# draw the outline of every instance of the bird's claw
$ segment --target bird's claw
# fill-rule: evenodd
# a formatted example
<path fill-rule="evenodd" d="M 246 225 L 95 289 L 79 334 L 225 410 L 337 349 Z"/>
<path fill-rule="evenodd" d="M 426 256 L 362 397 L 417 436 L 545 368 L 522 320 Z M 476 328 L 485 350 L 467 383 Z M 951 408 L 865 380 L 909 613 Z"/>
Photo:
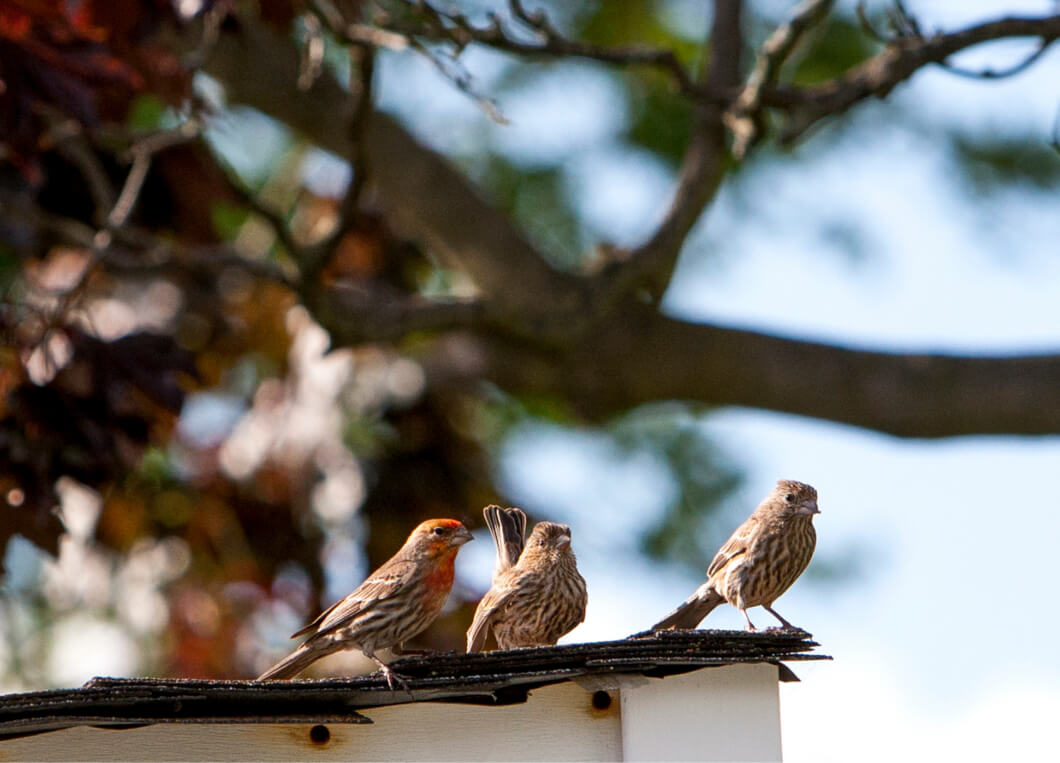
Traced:
<path fill-rule="evenodd" d="M 391 691 L 395 690 L 394 684 L 395 680 L 405 692 L 409 694 L 410 700 L 413 696 L 405 676 L 403 676 L 384 665 L 380 668 L 379 672 L 383 675 L 387 683 L 388 687 Z"/>

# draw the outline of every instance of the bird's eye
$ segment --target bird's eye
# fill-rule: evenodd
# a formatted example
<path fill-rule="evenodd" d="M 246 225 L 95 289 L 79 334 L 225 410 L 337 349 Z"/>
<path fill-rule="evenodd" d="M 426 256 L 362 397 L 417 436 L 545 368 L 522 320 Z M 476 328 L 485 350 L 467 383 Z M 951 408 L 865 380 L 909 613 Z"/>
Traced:
<path fill-rule="evenodd" d="M 433 535 L 439 536 L 444 535 L 445 531 L 444 528 L 440 527 L 435 527 L 432 531 Z"/>
<path fill-rule="evenodd" d="M 789 503 L 793 502 L 794 498 L 794 494 L 790 493 L 789 493 L 785 495 L 785 500 L 788 504 Z"/>
<path fill-rule="evenodd" d="M 541 547 L 545 546 L 546 544 L 544 539 L 538 541 L 538 546 Z"/>

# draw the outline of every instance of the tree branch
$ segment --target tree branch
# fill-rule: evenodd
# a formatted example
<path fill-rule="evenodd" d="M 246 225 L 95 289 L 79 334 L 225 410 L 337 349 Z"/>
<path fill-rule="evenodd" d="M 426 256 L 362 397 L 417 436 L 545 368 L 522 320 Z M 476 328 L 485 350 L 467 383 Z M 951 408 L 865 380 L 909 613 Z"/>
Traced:
<path fill-rule="evenodd" d="M 982 43 L 1012 37 L 1032 37 L 1041 39 L 1043 49 L 1060 38 L 1060 14 L 1041 18 L 1011 17 L 984 23 L 951 33 L 940 33 L 929 37 L 907 36 L 894 41 L 881 53 L 861 63 L 839 77 L 821 84 L 801 89 L 778 88 L 772 93 L 763 93 L 763 103 L 790 111 L 791 121 L 780 135 L 781 143 L 791 144 L 821 119 L 843 113 L 859 102 L 870 97 L 884 98 L 898 85 L 929 64 L 940 64 L 956 53 Z"/>
<path fill-rule="evenodd" d="M 724 174 L 727 155 L 726 138 L 719 108 L 708 101 L 698 103 L 695 112 L 692 138 L 683 159 L 671 206 L 653 235 L 625 259 L 613 262 L 600 276 L 597 288 L 601 311 L 605 311 L 629 293 L 643 287 L 652 300 L 659 300 L 669 284 L 684 241 L 706 206 L 716 193 Z M 739 80 L 742 42 L 742 0 L 716 0 L 712 32 L 704 47 L 709 51 L 709 64 L 700 79 L 707 89 L 719 92 L 732 89 Z"/>
<path fill-rule="evenodd" d="M 693 324 L 661 316 L 647 306 L 635 306 L 593 338 L 590 346 L 577 347 L 563 357 L 534 353 L 493 340 L 481 341 L 477 370 L 512 393 L 560 394 L 588 418 L 599 420 L 649 402 L 669 400 L 695 401 L 712 406 L 740 406 L 801 415 L 876 430 L 903 437 L 933 438 L 977 434 L 1060 434 L 1060 356 L 965 357 L 945 354 L 890 354 L 803 341 L 713 325 Z M 426 366 L 432 373 L 453 375 L 435 359 Z M 477 357 L 466 349 L 460 357 Z M 589 352 L 594 362 L 583 362 Z"/>
<path fill-rule="evenodd" d="M 543 341 L 560 340 L 570 334 L 576 317 L 586 314 L 587 286 L 581 278 L 554 270 L 502 213 L 483 201 L 474 187 L 442 157 L 419 143 L 390 116 L 372 111 L 363 130 L 366 149 L 376 167 L 387 169 L 374 173 L 371 182 L 387 212 L 388 219 L 402 233 L 421 242 L 444 262 L 468 273 L 489 304 L 491 319 L 506 325 L 513 332 L 530 334 Z M 245 19 L 236 28 L 223 31 L 204 68 L 225 84 L 229 101 L 253 106 L 308 136 L 315 144 L 351 160 L 357 155 L 351 127 L 355 118 L 355 99 L 326 73 L 317 78 L 309 90 L 301 91 L 296 87 L 301 64 L 297 52 L 287 39 Z"/>
<path fill-rule="evenodd" d="M 688 324 L 659 316 L 656 307 L 613 297 L 608 309 L 586 299 L 583 279 L 552 270 L 503 215 L 484 203 L 466 180 L 441 157 L 422 146 L 389 117 L 375 113 L 366 127 L 367 146 L 378 167 L 387 167 L 373 181 L 390 218 L 448 262 L 470 274 L 484 295 L 473 305 L 404 305 L 410 312 L 402 331 L 418 326 L 451 329 L 470 325 L 471 333 L 452 333 L 430 346 L 437 352 L 428 365 L 433 379 L 466 373 L 453 364 L 468 364 L 511 391 L 566 395 L 584 414 L 600 418 L 651 400 L 688 399 L 711 405 L 740 405 L 796 413 L 912 437 L 936 437 L 978 433 L 1060 433 L 1060 358 L 991 358 L 873 353 L 717 327 Z M 324 74 L 306 94 L 297 91 L 298 56 L 287 41 L 247 29 L 223 33 L 208 69 L 227 85 L 230 99 L 254 106 L 305 132 L 314 142 L 343 156 L 352 157 L 352 97 Z M 718 108 L 701 103 L 698 129 L 685 157 L 675 201 L 656 235 L 626 262 L 604 272 L 628 285 L 662 272 L 664 285 L 684 238 L 717 187 L 725 163 L 725 137 Z M 923 40 L 905 40 L 832 83 L 795 93 L 788 106 L 844 107 L 906 78 L 920 66 L 999 34 L 1054 34 L 1052 25 L 1043 33 L 1040 20 L 1004 20 L 980 29 Z M 720 84 L 737 71 L 739 2 L 719 0 L 708 86 Z M 337 310 L 331 330 L 350 342 L 364 335 L 355 325 L 357 319 Z M 584 314 L 612 316 L 581 333 L 570 328 Z M 519 331 L 496 331 L 498 325 L 520 325 Z M 463 352 L 451 353 L 451 342 L 464 342 Z M 778 94 L 764 92 L 763 104 Z"/>
<path fill-rule="evenodd" d="M 806 33 L 829 13 L 835 0 L 805 0 L 793 12 L 788 22 L 778 27 L 763 45 L 758 55 L 755 68 L 725 116 L 725 121 L 733 136 L 733 156 L 741 161 L 762 133 L 761 118 L 762 97 L 765 89 L 775 86 L 783 66 Z"/>
<path fill-rule="evenodd" d="M 478 299 L 437 301 L 416 297 L 402 297 L 381 294 L 377 288 L 346 284 L 329 290 L 313 302 L 313 315 L 329 333 L 333 346 L 348 346 L 367 342 L 396 341 L 416 332 L 458 329 L 474 329 L 485 325 L 486 305 Z"/>
<path fill-rule="evenodd" d="M 104 265 L 108 268 L 121 272 L 166 272 L 191 271 L 215 276 L 224 269 L 237 268 L 254 277 L 273 282 L 294 290 L 296 286 L 295 281 L 281 269 L 270 263 L 248 259 L 226 246 L 186 247 L 159 237 L 147 231 L 126 225 L 114 232 Z M 19 199 L 0 193 L 0 209 L 6 213 L 17 213 L 22 224 L 47 233 L 68 245 L 90 250 L 98 243 L 99 231 L 77 220 L 42 211 L 37 205 L 21 203 Z"/>
<path fill-rule="evenodd" d="M 410 46 L 413 37 L 452 44 L 459 52 L 471 42 L 523 56 L 545 58 L 583 58 L 609 64 L 653 67 L 671 76 L 681 92 L 709 97 L 693 80 L 673 50 L 646 46 L 606 47 L 567 38 L 558 32 L 541 9 L 529 12 L 519 0 L 510 0 L 511 16 L 537 38 L 532 41 L 522 40 L 506 30 L 501 18 L 495 14 L 490 14 L 489 22 L 484 26 L 475 25 L 464 14 L 444 11 L 425 2 L 416 4 L 415 8 L 422 16 L 420 23 L 385 21 L 378 27 L 355 25 L 349 32 L 367 43 L 374 34 L 390 35 L 387 46 L 393 46 L 396 38 Z"/>

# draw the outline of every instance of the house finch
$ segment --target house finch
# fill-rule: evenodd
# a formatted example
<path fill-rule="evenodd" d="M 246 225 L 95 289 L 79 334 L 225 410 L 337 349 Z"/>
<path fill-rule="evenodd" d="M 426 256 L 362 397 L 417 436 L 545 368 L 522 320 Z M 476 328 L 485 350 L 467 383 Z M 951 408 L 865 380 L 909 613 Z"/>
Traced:
<path fill-rule="evenodd" d="M 717 553 L 707 570 L 707 580 L 691 597 L 651 629 L 693 628 L 717 606 L 726 601 L 740 610 L 746 620 L 748 630 L 755 631 L 746 611 L 749 607 L 761 605 L 781 622 L 785 628 L 798 630 L 772 608 L 773 603 L 791 586 L 810 563 L 817 537 L 811 520 L 818 511 L 816 490 L 811 486 L 795 481 L 781 480 L 744 523 L 740 525 Z"/>
<path fill-rule="evenodd" d="M 491 628 L 501 649 L 551 645 L 584 620 L 587 597 L 585 581 L 577 571 L 576 558 L 570 547 L 571 537 L 569 526 L 550 522 L 541 522 L 534 527 L 524 549 L 523 539 L 526 523 L 526 516 L 520 509 L 489 506 L 483 510 L 497 549 L 497 563 L 492 586 L 480 602 L 467 635 L 467 652 L 481 651 Z"/>
<path fill-rule="evenodd" d="M 374 572 L 353 592 L 322 613 L 311 623 L 294 634 L 292 638 L 308 634 L 309 638 L 287 657 L 261 675 L 257 680 L 290 678 L 318 659 L 339 650 L 358 649 L 379 666 L 391 687 L 393 674 L 389 667 L 375 656 L 375 650 L 397 647 L 429 626 L 438 615 L 448 596 L 454 580 L 454 561 L 460 546 L 473 538 L 461 522 L 451 519 L 431 519 L 418 525 L 398 552 Z"/>

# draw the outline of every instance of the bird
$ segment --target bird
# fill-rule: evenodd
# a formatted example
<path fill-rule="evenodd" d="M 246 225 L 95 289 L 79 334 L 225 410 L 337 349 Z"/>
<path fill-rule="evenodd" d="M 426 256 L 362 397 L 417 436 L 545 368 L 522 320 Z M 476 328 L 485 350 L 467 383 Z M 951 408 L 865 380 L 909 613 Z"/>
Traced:
<path fill-rule="evenodd" d="M 477 606 L 473 621 L 467 633 L 467 653 L 482 651 L 491 630 L 500 649 L 553 645 L 563 636 L 584 620 L 587 601 L 587 590 L 584 578 L 578 573 L 575 555 L 571 549 L 571 531 L 567 525 L 545 521 L 535 525 L 523 548 L 526 516 L 520 509 L 491 505 L 484 508 L 484 515 L 497 549 L 497 562 L 491 587 Z"/>
<path fill-rule="evenodd" d="M 472 539 L 472 534 L 460 521 L 452 519 L 432 519 L 419 523 L 396 554 L 376 570 L 351 593 L 320 614 L 291 637 L 309 636 L 296 650 L 258 677 L 258 681 L 290 678 L 317 660 L 336 651 L 358 649 L 377 664 L 392 690 L 394 677 L 402 679 L 374 654 L 378 650 L 398 647 L 425 629 L 435 620 L 448 598 L 454 579 L 454 561 L 460 547 Z"/>
<path fill-rule="evenodd" d="M 774 602 L 789 588 L 808 566 L 815 548 L 816 535 L 812 520 L 818 512 L 817 491 L 809 485 L 791 480 L 780 480 L 772 491 L 721 547 L 707 569 L 707 580 L 680 606 L 652 627 L 652 631 L 695 628 L 719 603 L 727 602 L 738 609 L 744 617 L 749 631 L 756 630 L 747 613 L 748 608 L 761 605 L 781 622 L 785 629 L 799 630 L 773 609 Z"/>

